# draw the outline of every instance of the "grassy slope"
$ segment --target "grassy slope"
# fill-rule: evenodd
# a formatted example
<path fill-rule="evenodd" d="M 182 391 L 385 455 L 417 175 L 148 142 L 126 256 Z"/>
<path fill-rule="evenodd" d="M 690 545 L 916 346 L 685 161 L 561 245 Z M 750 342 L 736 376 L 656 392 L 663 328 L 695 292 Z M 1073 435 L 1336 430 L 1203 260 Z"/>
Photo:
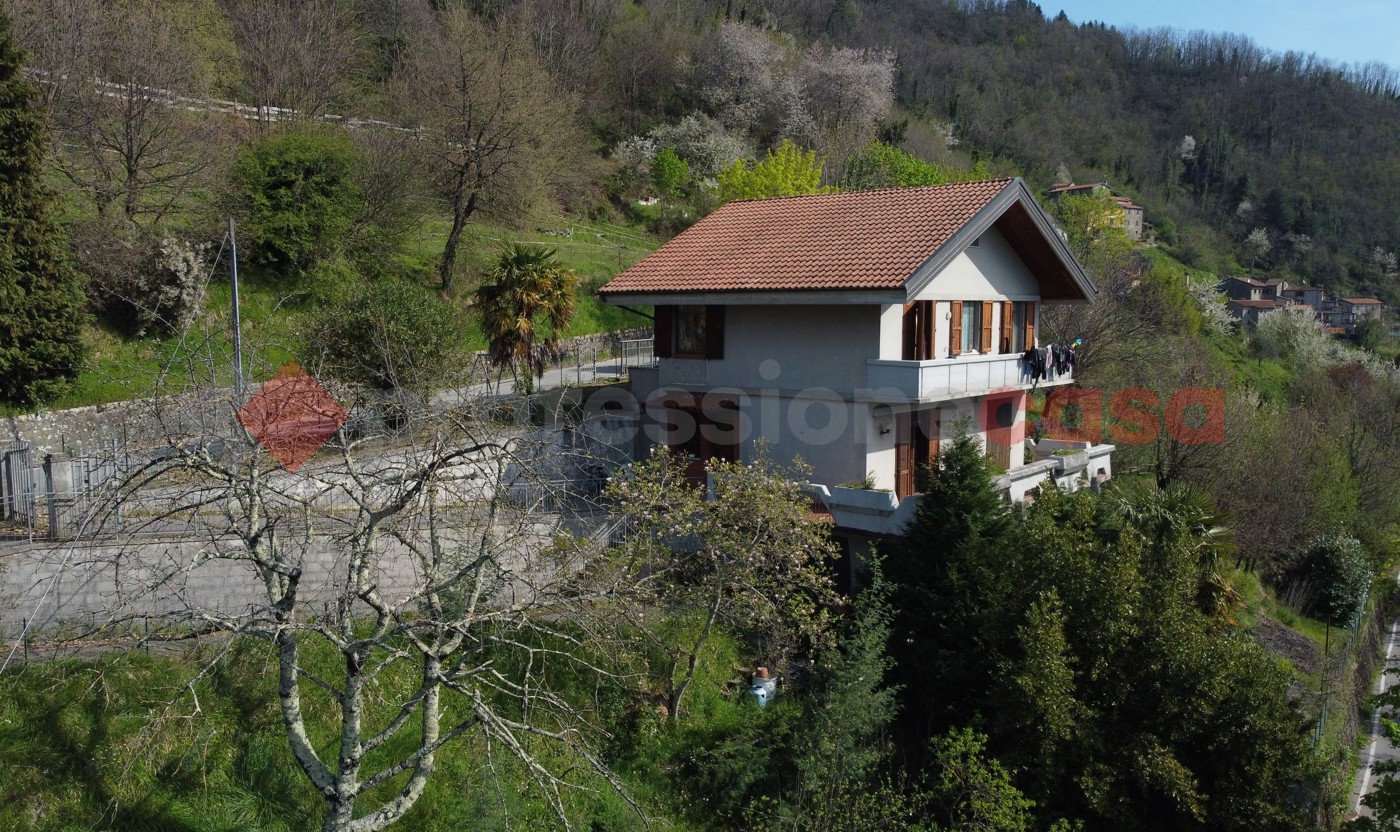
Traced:
<path fill-rule="evenodd" d="M 184 683 L 200 674 L 201 662 L 190 658 L 153 658 L 137 652 L 93 661 L 57 661 L 13 667 L 0 678 L 0 746 L 8 760 L 0 769 L 0 828 L 17 832 L 78 829 L 175 830 L 193 832 L 315 829 L 323 816 L 322 801 L 296 765 L 283 734 L 275 698 L 276 668 L 266 647 L 251 643 L 193 683 L 199 710 Z M 422 799 L 397 828 L 422 831 L 536 829 L 556 828 L 552 812 L 522 766 L 498 746 L 490 752 L 480 735 L 470 734 L 438 755 L 437 771 Z M 600 685 L 556 667 L 550 684 L 614 735 L 608 753 L 630 796 L 644 806 L 655 830 L 695 829 L 680 815 L 670 783 L 658 763 L 687 732 L 665 732 L 658 716 L 637 710 L 635 699 L 610 684 Z M 627 802 L 577 759 L 567 759 L 541 742 L 529 745 L 553 771 L 563 771 L 584 789 L 565 790 L 564 799 L 577 828 L 620 832 L 645 828 Z M 708 730 L 734 723 L 746 709 L 721 693 L 732 657 L 722 638 L 719 659 L 692 693 L 691 722 Z M 304 705 L 314 739 L 323 756 L 335 753 L 332 703 L 310 688 Z M 389 696 L 393 688 L 413 689 L 411 675 L 399 674 L 376 685 L 372 696 Z M 334 679 L 335 658 L 321 650 L 308 658 L 312 669 Z M 466 701 L 449 692 L 443 699 L 448 717 L 469 711 Z M 381 698 L 369 723 L 383 725 L 394 709 Z M 392 797 L 405 778 L 389 782 L 367 805 Z M 389 754 L 405 755 L 413 746 L 400 742 Z"/>
<path fill-rule="evenodd" d="M 152 389 L 156 373 L 173 360 L 189 359 L 199 362 L 201 378 L 207 371 L 225 383 L 232 377 L 228 367 L 232 353 L 231 320 L 232 300 L 225 259 L 214 272 L 204 317 L 184 339 L 128 339 L 103 326 L 91 326 L 86 335 L 92 351 L 89 362 L 67 393 L 51 405 L 54 409 L 104 403 L 130 398 Z M 657 247 L 660 241 L 637 227 L 582 221 L 555 216 L 536 227 L 557 231 L 573 230 L 572 237 L 551 236 L 535 231 L 516 231 L 499 225 L 475 224 L 468 227 L 463 260 L 467 277 L 463 290 L 469 290 L 503 244 L 510 241 L 534 243 L 557 249 L 561 261 L 581 276 L 578 310 L 568 332 L 570 336 L 648 325 L 648 321 L 624 310 L 600 305 L 594 292 L 598 286 Z M 246 269 L 240 282 L 240 304 L 248 366 L 253 378 L 266 378 L 296 353 L 302 328 L 316 309 L 315 302 L 298 296 L 291 286 L 268 284 Z M 447 221 L 436 217 L 425 222 L 409 242 L 397 265 L 407 273 L 430 273 L 446 234 Z M 485 347 L 480 333 L 474 328 L 463 336 L 469 349 Z M 212 371 L 204 355 L 219 356 Z"/>

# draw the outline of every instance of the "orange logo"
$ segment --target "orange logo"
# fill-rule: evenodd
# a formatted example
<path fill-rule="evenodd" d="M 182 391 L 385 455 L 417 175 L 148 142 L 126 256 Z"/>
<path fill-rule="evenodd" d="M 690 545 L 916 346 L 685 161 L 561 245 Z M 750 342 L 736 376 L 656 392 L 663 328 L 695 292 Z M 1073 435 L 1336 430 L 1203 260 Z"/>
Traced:
<path fill-rule="evenodd" d="M 237 412 L 237 420 L 289 471 L 295 472 L 343 425 L 349 415 L 321 385 L 294 361 L 289 361 Z"/>

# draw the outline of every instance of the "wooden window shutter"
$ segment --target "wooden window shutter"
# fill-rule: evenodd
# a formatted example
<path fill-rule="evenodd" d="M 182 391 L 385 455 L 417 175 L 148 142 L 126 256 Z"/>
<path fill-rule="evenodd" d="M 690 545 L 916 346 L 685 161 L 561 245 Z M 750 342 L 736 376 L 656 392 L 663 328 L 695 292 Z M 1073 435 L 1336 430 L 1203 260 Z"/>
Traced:
<path fill-rule="evenodd" d="M 1001 341 L 1000 352 L 1003 354 L 1010 353 L 1012 348 L 1013 310 L 1013 303 L 1009 301 L 1001 303 Z"/>
<path fill-rule="evenodd" d="M 932 360 L 935 355 L 935 337 L 936 303 L 932 301 L 920 301 L 920 350 L 917 357 L 921 360 Z"/>
<path fill-rule="evenodd" d="M 902 321 L 902 341 L 901 360 L 913 360 L 917 358 L 918 327 L 919 319 L 917 301 L 905 305 Z"/>
<path fill-rule="evenodd" d="M 895 471 L 895 489 L 897 498 L 901 499 L 915 493 L 916 475 L 914 424 L 910 413 L 897 414 L 896 421 Z"/>
<path fill-rule="evenodd" d="M 993 341 L 993 318 L 994 302 L 986 301 L 982 303 L 981 318 L 981 331 L 980 350 L 983 355 L 991 353 Z"/>
<path fill-rule="evenodd" d="M 655 358 L 668 358 L 672 357 L 674 307 L 669 305 L 656 305 L 654 309 L 654 339 L 653 348 Z"/>
<path fill-rule="evenodd" d="M 706 305 L 705 336 L 705 358 L 710 359 L 722 359 L 724 343 L 724 315 L 725 307 L 721 305 Z"/>
<path fill-rule="evenodd" d="M 1024 325 L 1025 343 L 1026 349 L 1033 349 L 1036 345 L 1036 334 L 1035 330 L 1036 310 L 1036 302 L 1025 302 L 1025 320 Z"/>
<path fill-rule="evenodd" d="M 950 325 L 949 356 L 959 355 L 961 351 L 962 333 L 962 302 L 953 300 L 950 304 Z"/>

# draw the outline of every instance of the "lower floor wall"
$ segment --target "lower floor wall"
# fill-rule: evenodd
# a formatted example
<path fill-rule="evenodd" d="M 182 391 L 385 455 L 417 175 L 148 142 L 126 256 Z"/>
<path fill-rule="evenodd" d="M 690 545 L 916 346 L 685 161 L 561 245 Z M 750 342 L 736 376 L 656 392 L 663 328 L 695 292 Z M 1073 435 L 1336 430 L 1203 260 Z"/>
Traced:
<path fill-rule="evenodd" d="M 666 388 L 638 392 L 638 454 L 657 444 L 680 450 L 700 460 L 712 458 L 751 460 L 763 452 L 781 465 L 808 467 L 807 479 L 830 485 L 855 484 L 911 494 L 913 469 L 936 460 L 938 445 L 962 435 L 974 436 L 1004 471 L 1024 465 L 1026 395 L 1019 391 L 921 406 L 895 405 L 839 399 L 718 389 L 702 392 Z"/>

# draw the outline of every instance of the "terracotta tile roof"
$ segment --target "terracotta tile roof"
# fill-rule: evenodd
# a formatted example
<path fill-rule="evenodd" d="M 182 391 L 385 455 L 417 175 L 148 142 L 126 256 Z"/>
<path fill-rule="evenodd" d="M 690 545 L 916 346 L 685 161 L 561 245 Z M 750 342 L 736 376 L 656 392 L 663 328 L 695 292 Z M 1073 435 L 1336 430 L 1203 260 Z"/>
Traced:
<path fill-rule="evenodd" d="M 1281 305 L 1275 300 L 1229 300 L 1226 305 L 1235 305 L 1243 307 L 1263 309 L 1272 309 Z"/>
<path fill-rule="evenodd" d="M 955 234 L 1015 180 L 1001 179 L 946 185 L 792 197 L 734 202 L 722 207 L 603 286 L 600 293 L 775 290 L 897 289 Z"/>
<path fill-rule="evenodd" d="M 1383 302 L 1374 298 L 1344 298 L 1341 300 L 1353 305 L 1379 305 Z"/>
<path fill-rule="evenodd" d="M 1108 188 L 1107 182 L 1085 183 L 1055 183 L 1049 188 L 1047 192 L 1053 194 L 1082 190 L 1089 190 L 1101 187 Z"/>

